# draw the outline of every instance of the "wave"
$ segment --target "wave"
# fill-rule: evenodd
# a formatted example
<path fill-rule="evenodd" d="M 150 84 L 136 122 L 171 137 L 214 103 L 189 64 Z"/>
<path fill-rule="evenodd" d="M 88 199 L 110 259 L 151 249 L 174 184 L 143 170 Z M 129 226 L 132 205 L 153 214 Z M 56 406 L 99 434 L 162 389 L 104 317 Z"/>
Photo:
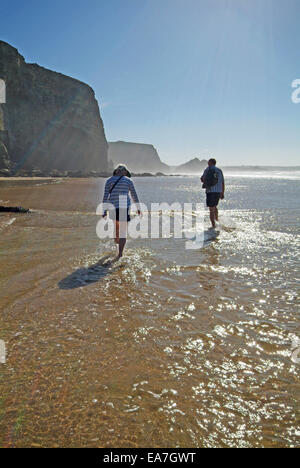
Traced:
<path fill-rule="evenodd" d="M 300 180 L 300 171 L 271 171 L 247 172 L 225 171 L 225 175 L 228 177 L 239 178 L 261 178 L 274 179 L 295 180 Z"/>

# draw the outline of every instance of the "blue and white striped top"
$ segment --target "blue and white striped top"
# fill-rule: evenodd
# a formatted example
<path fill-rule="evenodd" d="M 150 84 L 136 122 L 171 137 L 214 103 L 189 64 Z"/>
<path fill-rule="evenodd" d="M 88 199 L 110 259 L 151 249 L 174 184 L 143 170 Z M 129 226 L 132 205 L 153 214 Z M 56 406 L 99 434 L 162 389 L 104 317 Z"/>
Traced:
<path fill-rule="evenodd" d="M 213 166 L 218 175 L 218 181 L 216 185 L 208 188 L 206 188 L 206 193 L 222 193 L 223 191 L 224 178 L 222 170 L 218 168 L 215 166 Z M 205 180 L 205 178 L 209 169 L 209 167 L 207 167 L 204 172 L 202 176 Z"/>
<path fill-rule="evenodd" d="M 104 195 L 103 199 L 103 203 L 109 203 L 113 204 L 115 208 L 124 208 L 127 204 L 127 208 L 129 208 L 131 204 L 129 193 L 130 192 L 132 198 L 135 203 L 139 204 L 139 199 L 132 181 L 130 178 L 123 176 L 113 189 L 113 190 L 110 194 L 109 192 L 120 176 L 112 176 L 106 181 Z"/>

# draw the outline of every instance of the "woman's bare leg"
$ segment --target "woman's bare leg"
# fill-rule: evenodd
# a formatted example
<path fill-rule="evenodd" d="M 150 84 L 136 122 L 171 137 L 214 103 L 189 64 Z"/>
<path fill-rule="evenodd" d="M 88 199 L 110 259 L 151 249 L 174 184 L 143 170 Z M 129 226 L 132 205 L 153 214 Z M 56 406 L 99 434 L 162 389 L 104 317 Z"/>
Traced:
<path fill-rule="evenodd" d="M 119 243 L 119 258 L 120 258 L 123 256 L 123 252 L 126 244 L 126 240 L 128 239 L 124 238 L 120 238 Z"/>
<path fill-rule="evenodd" d="M 118 244 L 119 244 L 119 221 L 116 221 L 115 224 L 115 243 Z"/>
<path fill-rule="evenodd" d="M 127 239 L 127 222 L 123 222 L 119 223 L 119 257 L 120 259 L 123 255 L 123 253 Z"/>

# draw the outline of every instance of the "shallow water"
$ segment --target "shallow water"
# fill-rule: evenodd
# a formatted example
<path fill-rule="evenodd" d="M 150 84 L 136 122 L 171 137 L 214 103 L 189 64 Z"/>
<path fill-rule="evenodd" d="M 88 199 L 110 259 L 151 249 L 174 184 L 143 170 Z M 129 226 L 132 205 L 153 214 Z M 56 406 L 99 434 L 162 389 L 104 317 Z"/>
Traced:
<path fill-rule="evenodd" d="M 7 345 L 7 363 L 0 365 L 0 444 L 4 447 L 40 446 L 91 447 L 299 447 L 299 363 L 295 351 L 300 345 L 299 298 L 299 180 L 291 174 L 281 178 L 235 176 L 227 178 L 226 200 L 221 204 L 220 225 L 216 236 L 210 236 L 207 212 L 205 222 L 206 242 L 196 250 L 185 250 L 185 239 L 142 239 L 129 241 L 125 257 L 119 262 L 112 262 L 116 248 L 111 240 L 98 240 L 96 232 L 98 217 L 94 214 L 103 188 L 103 180 L 0 181 L 0 204 L 19 205 L 32 208 L 32 214 L 0 214 L 0 310 L 0 337 Z M 198 179 L 189 177 L 135 179 L 136 186 L 142 202 L 204 202 Z"/>

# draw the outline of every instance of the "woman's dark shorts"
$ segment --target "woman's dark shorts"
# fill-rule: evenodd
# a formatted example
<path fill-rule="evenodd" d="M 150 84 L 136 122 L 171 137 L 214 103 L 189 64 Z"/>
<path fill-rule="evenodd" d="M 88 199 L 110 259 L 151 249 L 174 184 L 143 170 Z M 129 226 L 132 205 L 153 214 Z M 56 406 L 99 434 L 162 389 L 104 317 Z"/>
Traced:
<path fill-rule="evenodd" d="M 218 205 L 220 198 L 221 193 L 211 192 L 206 194 L 206 201 L 207 207 L 215 207 Z"/>
<path fill-rule="evenodd" d="M 120 217 L 120 215 L 122 219 L 121 220 L 122 221 L 127 219 L 127 222 L 130 222 L 131 219 L 129 213 L 129 207 L 128 209 L 124 208 L 122 209 L 116 208 L 115 211 L 111 211 L 110 214 L 110 218 L 114 220 L 115 221 L 120 221 Z"/>

